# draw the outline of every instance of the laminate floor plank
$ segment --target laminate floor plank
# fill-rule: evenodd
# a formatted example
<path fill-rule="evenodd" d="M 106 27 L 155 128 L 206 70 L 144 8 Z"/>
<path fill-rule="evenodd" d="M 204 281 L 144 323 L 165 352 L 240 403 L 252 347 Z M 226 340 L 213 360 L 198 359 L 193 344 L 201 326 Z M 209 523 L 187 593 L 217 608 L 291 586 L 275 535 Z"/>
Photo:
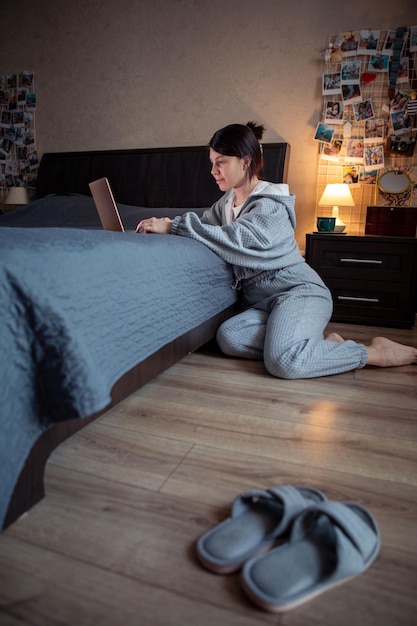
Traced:
<path fill-rule="evenodd" d="M 55 459 L 61 465 L 69 468 L 76 467 L 87 473 L 93 474 L 103 472 L 103 476 L 119 477 L 120 481 L 153 489 L 159 488 L 193 445 L 192 442 L 183 442 L 178 439 L 160 437 L 156 437 L 139 430 L 126 430 L 122 428 L 108 426 L 97 421 L 91 424 L 91 428 L 82 429 L 77 437 L 73 437 L 63 443 L 58 452 L 53 454 L 49 462 L 53 463 Z"/>

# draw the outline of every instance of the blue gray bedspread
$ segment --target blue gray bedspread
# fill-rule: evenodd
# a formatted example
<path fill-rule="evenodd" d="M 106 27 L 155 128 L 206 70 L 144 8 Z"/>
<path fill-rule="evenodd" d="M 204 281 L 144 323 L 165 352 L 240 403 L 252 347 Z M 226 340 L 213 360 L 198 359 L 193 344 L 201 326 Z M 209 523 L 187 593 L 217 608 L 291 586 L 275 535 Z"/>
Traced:
<path fill-rule="evenodd" d="M 111 387 L 123 374 L 160 348 L 234 303 L 237 296 L 230 286 L 232 280 L 230 268 L 206 247 L 188 238 L 168 236 L 111 233 L 92 229 L 58 228 L 22 228 L 0 227 L 0 297 L 2 312 L 0 331 L 0 400 L 1 404 L 0 459 L 0 526 L 6 512 L 9 499 L 26 457 L 37 438 L 49 425 L 62 420 L 85 417 L 105 408 L 110 401 Z"/>

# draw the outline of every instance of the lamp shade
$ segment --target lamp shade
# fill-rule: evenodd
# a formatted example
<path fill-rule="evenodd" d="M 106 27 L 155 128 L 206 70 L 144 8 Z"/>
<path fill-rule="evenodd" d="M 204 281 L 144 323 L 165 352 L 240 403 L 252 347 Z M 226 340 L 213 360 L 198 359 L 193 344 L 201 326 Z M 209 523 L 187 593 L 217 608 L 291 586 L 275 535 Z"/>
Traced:
<path fill-rule="evenodd" d="M 28 204 L 29 200 L 27 189 L 24 187 L 11 187 L 5 200 L 5 204 L 17 205 L 21 205 Z"/>
<path fill-rule="evenodd" d="M 319 201 L 319 206 L 354 206 L 354 201 L 350 190 L 348 185 L 344 183 L 336 184 L 327 184 L 325 189 Z"/>

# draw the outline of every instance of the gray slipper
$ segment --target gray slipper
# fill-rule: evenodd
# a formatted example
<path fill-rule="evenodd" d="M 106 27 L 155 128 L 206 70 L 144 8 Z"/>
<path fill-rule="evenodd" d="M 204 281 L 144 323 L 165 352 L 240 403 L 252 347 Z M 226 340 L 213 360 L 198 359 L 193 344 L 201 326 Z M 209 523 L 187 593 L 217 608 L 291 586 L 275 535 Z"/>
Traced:
<path fill-rule="evenodd" d="M 307 508 L 326 500 L 325 495 L 318 490 L 305 487 L 281 486 L 265 490 L 252 490 L 237 496 L 232 505 L 231 516 L 202 535 L 197 542 L 197 556 L 200 562 L 208 569 L 216 573 L 226 574 L 234 572 L 241 568 L 246 560 L 259 552 L 269 548 L 288 530 L 294 518 Z"/>
<path fill-rule="evenodd" d="M 242 572 L 242 583 L 245 591 L 252 601 L 265 610 L 279 613 L 297 607 L 317 595 L 362 573 L 370 566 L 377 556 L 380 548 L 380 536 L 376 521 L 366 509 L 357 504 L 327 501 L 314 507 L 303 513 L 295 520 L 288 541 L 266 554 L 250 559 L 245 565 Z"/>

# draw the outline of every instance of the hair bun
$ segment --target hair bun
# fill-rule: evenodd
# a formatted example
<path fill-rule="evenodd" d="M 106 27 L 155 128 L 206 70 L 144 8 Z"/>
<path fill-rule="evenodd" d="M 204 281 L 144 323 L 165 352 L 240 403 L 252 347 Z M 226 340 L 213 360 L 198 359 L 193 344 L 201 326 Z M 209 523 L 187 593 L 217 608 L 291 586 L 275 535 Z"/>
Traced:
<path fill-rule="evenodd" d="M 252 130 L 259 142 L 260 140 L 261 142 L 264 133 L 266 129 L 265 128 L 264 126 L 253 121 L 249 121 L 246 125 L 248 127 Z"/>

